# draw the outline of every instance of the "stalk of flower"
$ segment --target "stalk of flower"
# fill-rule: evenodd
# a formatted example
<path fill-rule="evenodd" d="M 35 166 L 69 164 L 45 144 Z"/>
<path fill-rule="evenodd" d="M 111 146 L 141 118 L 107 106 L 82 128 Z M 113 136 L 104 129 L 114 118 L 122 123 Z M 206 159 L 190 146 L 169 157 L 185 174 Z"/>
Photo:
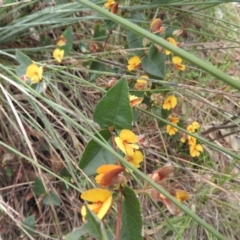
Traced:
<path fill-rule="evenodd" d="M 177 43 L 174 38 L 169 37 L 168 39 L 167 37 L 167 41 L 171 44 L 175 46 L 177 46 Z M 165 53 L 166 55 L 170 55 L 171 53 L 171 51 L 170 51 L 166 49 L 165 48 Z"/>
<path fill-rule="evenodd" d="M 60 63 L 61 63 L 64 55 L 64 51 L 62 48 L 62 50 L 58 48 L 56 48 L 53 52 L 53 58 L 56 60 Z"/>
<path fill-rule="evenodd" d="M 88 208 L 94 213 L 95 213 L 100 220 L 106 215 L 110 208 L 112 204 L 112 194 L 109 190 L 97 188 L 89 190 L 83 192 L 80 196 L 82 199 L 88 202 L 92 202 L 88 204 L 87 203 Z M 83 221 L 84 221 L 87 213 L 85 204 L 81 209 L 81 213 Z"/>
<path fill-rule="evenodd" d="M 134 155 L 134 151 L 135 149 L 139 149 L 138 143 L 138 139 L 136 135 L 131 131 L 127 129 L 123 129 L 122 131 L 121 129 L 119 136 L 115 137 L 115 141 L 117 146 L 125 155 L 132 156 Z"/>
<path fill-rule="evenodd" d="M 97 173 L 100 174 L 96 176 L 95 179 L 98 184 L 104 187 L 112 185 L 118 185 L 126 183 L 126 177 L 120 174 L 121 173 L 126 169 L 123 167 L 118 165 L 108 164 L 107 165 L 103 165 L 97 168 Z"/>
<path fill-rule="evenodd" d="M 172 58 L 172 63 L 173 63 L 175 68 L 179 70 L 184 71 L 186 67 L 186 66 L 182 64 L 182 62 L 183 60 L 179 57 L 176 56 Z"/>
<path fill-rule="evenodd" d="M 164 100 L 162 107 L 163 109 L 168 110 L 175 108 L 177 104 L 177 98 L 173 95 L 169 96 Z"/>
<path fill-rule="evenodd" d="M 31 82 L 34 83 L 38 83 L 42 78 L 43 71 L 43 67 L 41 65 L 40 68 L 37 64 L 33 63 L 29 65 L 26 70 L 26 74 L 27 78 L 31 79 Z"/>
<path fill-rule="evenodd" d="M 141 59 L 137 56 L 135 56 L 133 57 L 128 60 L 128 66 L 127 67 L 129 71 L 135 70 L 140 64 L 141 63 Z"/>

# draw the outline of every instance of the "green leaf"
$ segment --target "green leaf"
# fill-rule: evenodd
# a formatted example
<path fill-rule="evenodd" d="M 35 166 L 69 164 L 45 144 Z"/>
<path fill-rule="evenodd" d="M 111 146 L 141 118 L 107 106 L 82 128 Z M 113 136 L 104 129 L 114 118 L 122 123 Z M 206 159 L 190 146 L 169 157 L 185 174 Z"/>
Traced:
<path fill-rule="evenodd" d="M 7 176 L 9 177 L 13 176 L 13 171 L 11 167 L 7 166 L 4 168 L 4 169 Z"/>
<path fill-rule="evenodd" d="M 107 236 L 107 233 L 103 225 L 103 224 L 87 207 L 86 223 L 80 228 L 74 230 L 66 236 L 66 240 L 79 240 L 80 238 L 81 237 L 87 234 L 91 234 L 95 239 L 104 240 L 109 240 Z"/>
<path fill-rule="evenodd" d="M 33 186 L 33 190 L 37 197 L 38 195 L 38 197 L 41 196 L 42 194 L 46 194 L 46 191 L 42 182 L 39 178 L 35 178 L 34 184 Z"/>
<path fill-rule="evenodd" d="M 40 42 L 41 46 L 47 46 L 52 45 L 52 39 L 48 36 L 44 34 L 43 34 L 41 35 L 40 36 Z"/>
<path fill-rule="evenodd" d="M 130 129 L 132 128 L 131 124 L 133 119 L 132 112 L 130 105 L 128 87 L 126 79 L 121 79 L 111 88 L 110 88 L 106 94 L 100 101 L 97 105 L 95 110 L 93 116 L 94 121 L 98 123 L 102 129 L 107 129 L 114 126 L 115 130 Z"/>
<path fill-rule="evenodd" d="M 61 47 L 57 47 L 64 50 L 64 56 L 68 55 L 71 52 L 73 44 L 73 34 L 72 27 L 70 26 L 62 33 L 62 37 L 63 36 L 65 37 L 67 41 L 65 45 Z"/>
<path fill-rule="evenodd" d="M 50 205 L 59 206 L 60 206 L 60 201 L 58 196 L 52 191 L 50 193 L 45 196 L 42 200 L 43 204 L 50 206 Z"/>
<path fill-rule="evenodd" d="M 134 49 L 138 48 L 142 48 L 143 46 L 142 47 L 143 38 L 131 31 L 128 31 L 127 33 L 127 37 L 128 41 L 129 49 L 131 49 L 134 51 L 131 51 L 137 55 L 141 55 L 143 54 L 143 50 L 134 50 Z"/>
<path fill-rule="evenodd" d="M 93 35 L 94 40 L 101 41 L 105 40 L 107 36 L 106 30 L 107 29 L 103 27 L 102 24 L 96 24 L 94 30 L 94 37 Z"/>
<path fill-rule="evenodd" d="M 98 71 L 93 73 L 90 73 L 89 76 L 89 80 L 92 81 L 94 80 L 101 75 L 101 71 L 102 72 L 106 71 L 106 65 L 104 63 L 100 62 L 100 60 L 94 60 L 91 62 L 90 69 L 91 70 Z M 100 73 L 96 73 L 98 72 L 99 72 Z"/>
<path fill-rule="evenodd" d="M 116 157 L 107 150 L 101 146 L 93 140 L 91 140 L 88 144 L 86 148 L 80 161 L 79 166 L 88 176 L 95 174 L 96 174 L 96 169 L 100 166 L 104 164 L 112 164 L 116 163 Z M 101 138 L 101 137 L 105 140 L 110 144 L 111 144 L 111 133 L 107 130 L 103 130 L 96 134 L 95 135 L 96 137 Z"/>
<path fill-rule="evenodd" d="M 47 87 L 47 85 L 45 81 L 43 80 L 35 84 L 33 84 L 31 85 L 32 89 L 34 89 L 36 92 L 41 93 L 45 93 L 45 91 Z"/>
<path fill-rule="evenodd" d="M 165 75 L 165 65 L 166 55 L 164 53 L 160 53 L 158 49 L 153 45 L 155 44 L 151 44 L 151 46 L 150 46 L 148 55 L 151 60 L 160 70 L 162 73 L 164 77 Z"/>
<path fill-rule="evenodd" d="M 36 216 L 32 215 L 28 217 L 23 221 L 22 225 L 23 223 L 23 227 L 30 235 L 34 235 L 36 233 L 34 232 L 35 226 L 35 217 Z"/>
<path fill-rule="evenodd" d="M 121 229 L 120 238 L 122 240 L 139 240 L 143 239 L 142 234 L 141 236 L 142 226 L 142 220 L 139 201 L 135 193 L 132 189 L 128 187 L 124 187 L 123 190 L 123 194 L 125 198 L 122 204 L 122 214 L 121 219 L 122 225 Z"/>
<path fill-rule="evenodd" d="M 88 47 L 87 44 L 80 42 L 78 46 L 78 47 L 82 53 L 86 53 L 88 51 Z"/>
<path fill-rule="evenodd" d="M 20 64 L 20 66 L 19 66 L 15 69 L 16 73 L 16 75 L 20 77 L 26 73 L 26 69 L 31 63 L 32 65 L 32 61 L 28 56 L 17 50 L 16 51 L 16 59 Z"/>
<path fill-rule="evenodd" d="M 145 56 L 142 60 L 142 66 L 145 71 L 150 75 L 154 77 L 158 77 L 162 79 L 164 78 L 164 74 L 161 70 L 158 65 L 147 56 Z"/>

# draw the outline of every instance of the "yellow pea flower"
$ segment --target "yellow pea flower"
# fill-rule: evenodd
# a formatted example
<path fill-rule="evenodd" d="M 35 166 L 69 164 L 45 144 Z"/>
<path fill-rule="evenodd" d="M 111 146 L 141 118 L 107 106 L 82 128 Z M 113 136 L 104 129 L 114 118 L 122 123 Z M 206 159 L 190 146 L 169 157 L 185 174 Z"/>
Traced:
<path fill-rule="evenodd" d="M 137 56 L 135 56 L 133 57 L 128 60 L 128 66 L 127 67 L 129 71 L 131 71 L 137 68 L 141 62 L 141 59 Z"/>
<path fill-rule="evenodd" d="M 166 128 L 167 133 L 171 136 L 176 134 L 178 131 L 178 129 L 170 125 L 167 125 Z"/>
<path fill-rule="evenodd" d="M 197 144 L 193 145 L 190 145 L 190 155 L 193 157 L 198 157 L 199 156 L 202 151 L 203 153 L 203 148 L 201 144 Z"/>
<path fill-rule="evenodd" d="M 167 125 L 166 128 L 167 133 L 171 136 L 176 134 L 178 131 L 178 129 L 170 125 Z M 177 125 L 178 121 L 179 123 L 179 118 L 170 116 L 169 119 L 170 122 Z"/>
<path fill-rule="evenodd" d="M 172 62 L 174 65 L 176 69 L 183 71 L 185 70 L 186 66 L 182 64 L 182 59 L 179 57 L 176 56 L 172 58 Z"/>
<path fill-rule="evenodd" d="M 138 168 L 140 167 L 140 163 L 142 162 L 144 158 L 142 152 L 138 150 L 135 150 L 133 156 L 127 156 L 125 157 L 127 161 L 133 165 L 134 167 Z"/>
<path fill-rule="evenodd" d="M 188 136 L 188 144 L 189 146 L 194 145 L 196 145 L 196 140 L 197 142 L 196 138 L 189 135 Z"/>
<path fill-rule="evenodd" d="M 62 60 L 64 55 L 64 50 L 63 50 L 56 48 L 53 52 L 53 58 L 59 62 L 60 64 Z"/>
<path fill-rule="evenodd" d="M 194 130 L 196 130 L 200 128 L 200 124 L 198 122 L 194 121 L 194 123 L 193 121 L 191 125 L 196 129 Z"/>
<path fill-rule="evenodd" d="M 40 68 L 37 64 L 33 63 L 29 65 L 26 70 L 26 75 L 30 80 L 31 78 L 32 83 L 38 83 L 42 78 L 43 71 L 43 67 L 41 65 Z"/>
<path fill-rule="evenodd" d="M 108 0 L 104 5 L 105 7 L 111 9 L 111 8 L 115 3 L 115 1 L 113 0 Z"/>
<path fill-rule="evenodd" d="M 138 97 L 134 95 L 129 95 L 130 101 L 130 105 L 131 107 L 135 106 L 139 104 L 143 101 L 143 98 Z"/>
<path fill-rule="evenodd" d="M 172 96 L 167 97 L 167 100 L 166 98 L 162 106 L 163 109 L 168 110 L 175 108 L 177 104 L 177 99 L 174 95 L 170 95 Z"/>
<path fill-rule="evenodd" d="M 171 44 L 175 46 L 177 46 L 177 43 L 174 38 L 169 37 L 168 39 L 167 37 L 167 41 Z M 170 51 L 166 49 L 165 48 L 165 53 L 166 55 L 170 55 L 171 53 L 171 51 Z"/>
<path fill-rule="evenodd" d="M 100 185 L 105 187 L 106 186 L 118 184 L 120 184 L 126 181 L 125 177 L 122 175 L 118 175 L 125 170 L 124 167 L 120 166 L 121 165 L 105 164 L 107 165 L 103 165 L 97 168 L 97 172 L 98 174 L 95 178 L 96 182 Z"/>
<path fill-rule="evenodd" d="M 181 202 L 185 201 L 190 199 L 190 197 L 188 193 L 186 191 L 182 190 L 176 190 L 175 194 L 175 198 L 176 198 Z"/>
<path fill-rule="evenodd" d="M 67 39 L 63 36 L 61 35 L 58 40 L 57 45 L 60 47 L 66 45 L 67 41 Z"/>
<path fill-rule="evenodd" d="M 115 137 L 115 140 L 116 144 L 121 151 L 125 153 L 125 155 L 129 156 L 133 156 L 134 154 L 134 149 L 139 149 L 138 143 L 138 139 L 136 135 L 131 131 L 126 129 L 122 129 L 124 130 L 121 130 L 119 136 Z"/>
<path fill-rule="evenodd" d="M 112 204 L 112 195 L 110 191 L 105 189 L 96 188 L 94 189 L 88 190 L 83 192 L 80 196 L 82 199 L 88 202 L 91 202 L 91 204 L 87 204 L 88 208 L 94 213 L 95 213 L 100 220 L 104 217 L 110 208 Z M 84 222 L 87 213 L 86 209 L 86 205 L 81 208 L 81 214 Z"/>
<path fill-rule="evenodd" d="M 153 19 L 150 25 L 151 27 L 151 32 L 154 33 L 162 32 L 164 28 L 164 30 L 166 29 L 163 27 L 162 26 L 162 20 L 160 18 L 156 18 L 154 19 Z"/>

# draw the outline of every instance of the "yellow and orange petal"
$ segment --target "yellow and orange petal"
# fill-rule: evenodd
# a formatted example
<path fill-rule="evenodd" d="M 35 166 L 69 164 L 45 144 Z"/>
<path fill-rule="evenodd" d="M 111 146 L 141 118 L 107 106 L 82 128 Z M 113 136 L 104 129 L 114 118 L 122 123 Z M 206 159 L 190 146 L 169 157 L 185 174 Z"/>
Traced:
<path fill-rule="evenodd" d="M 170 126 L 172 125 L 167 125 L 166 128 L 167 133 L 171 136 L 175 135 L 178 131 L 178 129 L 174 127 Z"/>
<path fill-rule="evenodd" d="M 137 56 L 135 56 L 131 58 L 128 60 L 128 66 L 127 67 L 129 71 L 131 71 L 135 69 L 140 65 L 141 61 L 141 59 Z"/>
<path fill-rule="evenodd" d="M 196 141 L 197 141 L 195 137 L 188 135 L 188 144 L 189 146 L 196 145 Z"/>
<path fill-rule="evenodd" d="M 163 104 L 162 107 L 163 109 L 168 110 L 175 108 L 177 104 L 177 98 L 173 95 L 170 96 L 166 98 L 168 99 L 165 99 Z"/>
<path fill-rule="evenodd" d="M 168 39 L 167 37 L 167 41 L 171 44 L 175 46 L 177 46 L 177 43 L 174 38 L 169 37 Z M 171 51 L 170 51 L 166 49 L 165 48 L 165 53 L 166 55 L 170 55 L 171 53 Z"/>
<path fill-rule="evenodd" d="M 140 167 L 140 163 L 143 161 L 144 157 L 141 151 L 137 150 L 135 150 L 133 156 L 127 156 L 125 157 L 127 161 L 133 165 L 134 167 L 138 168 Z"/>
<path fill-rule="evenodd" d="M 64 50 L 63 50 L 56 48 L 53 52 L 53 58 L 59 62 L 60 64 L 62 60 L 64 55 Z"/>
<path fill-rule="evenodd" d="M 192 124 L 192 125 L 195 129 L 196 130 L 200 128 L 200 124 L 198 122 L 194 121 Z"/>
<path fill-rule="evenodd" d="M 118 11 L 118 3 L 115 3 L 111 5 L 110 9 L 111 13 L 112 13 L 116 14 Z"/>
<path fill-rule="evenodd" d="M 172 62 L 174 65 L 176 69 L 183 71 L 185 70 L 186 66 L 182 64 L 182 59 L 179 57 L 176 56 L 172 58 Z"/>
<path fill-rule="evenodd" d="M 110 208 L 112 203 L 112 195 L 110 191 L 105 189 L 95 188 L 97 189 L 94 189 L 88 190 L 82 193 L 80 197 L 84 200 L 90 202 L 92 202 L 92 204 L 87 204 L 87 205 L 91 211 L 92 211 L 97 215 L 100 220 L 104 217 Z M 83 216 L 83 221 L 85 221 L 86 213 L 86 206 L 83 206 L 81 210 L 82 218 Z"/>
<path fill-rule="evenodd" d="M 95 203 L 96 202 L 102 202 L 106 201 L 111 195 L 111 192 L 109 190 L 98 188 L 93 189 L 87 190 L 82 193 L 80 197 L 84 200 L 86 201 Z"/>
<path fill-rule="evenodd" d="M 59 38 L 59 39 L 57 43 L 58 46 L 60 47 L 66 45 L 67 41 L 67 39 L 63 36 L 61 35 Z"/>
<path fill-rule="evenodd" d="M 104 5 L 105 7 L 110 9 L 115 3 L 115 1 L 113 0 L 108 0 Z"/>
<path fill-rule="evenodd" d="M 151 27 L 151 32 L 156 33 L 161 31 L 162 24 L 162 20 L 160 18 L 157 18 L 153 19 L 150 25 Z"/>
<path fill-rule="evenodd" d="M 105 187 L 106 186 L 117 184 L 121 184 L 124 179 L 123 178 L 119 178 L 118 175 L 125 170 L 124 167 L 117 165 L 109 164 L 105 164 L 107 165 L 103 165 L 98 168 L 97 169 L 97 173 L 100 174 L 96 176 L 95 179 L 98 184 Z"/>
<path fill-rule="evenodd" d="M 42 66 L 38 67 L 37 64 L 33 63 L 29 65 L 26 70 L 26 75 L 30 80 L 31 78 L 32 83 L 38 83 L 42 78 L 43 68 Z"/>
<path fill-rule="evenodd" d="M 119 136 L 117 137 L 115 137 L 115 141 L 119 149 L 125 153 L 125 155 L 132 156 L 134 155 L 134 149 L 139 149 L 138 143 L 138 139 L 136 135 L 131 131 L 126 129 L 122 129 L 124 130 L 121 130 Z"/>
<path fill-rule="evenodd" d="M 129 95 L 130 101 L 130 106 L 132 107 L 140 104 L 143 100 L 143 98 L 135 96 L 136 95 Z"/>
<path fill-rule="evenodd" d="M 193 157 L 198 157 L 199 156 L 202 151 L 203 153 L 203 148 L 201 144 L 198 144 L 194 145 L 190 145 L 190 155 Z"/>
<path fill-rule="evenodd" d="M 174 171 L 174 167 L 171 162 L 165 164 L 165 165 L 160 168 L 156 170 L 151 174 L 149 176 L 154 182 L 159 183 L 165 178 L 169 176 Z"/>
<path fill-rule="evenodd" d="M 169 118 L 168 118 L 170 122 L 175 124 L 179 123 L 179 118 L 177 117 L 169 116 Z"/>
<path fill-rule="evenodd" d="M 179 201 L 181 202 L 189 200 L 190 198 L 189 194 L 185 191 L 183 190 L 176 190 L 175 194 L 175 198 Z"/>
<path fill-rule="evenodd" d="M 195 132 L 195 128 L 191 125 L 193 124 L 191 124 L 187 126 L 186 130 L 191 133 L 194 133 Z"/>

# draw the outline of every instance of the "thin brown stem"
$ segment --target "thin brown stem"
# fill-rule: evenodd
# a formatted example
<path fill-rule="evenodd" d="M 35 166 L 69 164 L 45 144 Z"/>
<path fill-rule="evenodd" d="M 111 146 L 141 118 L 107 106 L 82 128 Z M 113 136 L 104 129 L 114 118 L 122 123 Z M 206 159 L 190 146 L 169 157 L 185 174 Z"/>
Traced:
<path fill-rule="evenodd" d="M 120 240 L 120 236 L 121 224 L 121 220 L 122 204 L 122 187 L 120 187 L 118 195 L 117 211 L 116 231 L 115 234 L 115 240 Z"/>

